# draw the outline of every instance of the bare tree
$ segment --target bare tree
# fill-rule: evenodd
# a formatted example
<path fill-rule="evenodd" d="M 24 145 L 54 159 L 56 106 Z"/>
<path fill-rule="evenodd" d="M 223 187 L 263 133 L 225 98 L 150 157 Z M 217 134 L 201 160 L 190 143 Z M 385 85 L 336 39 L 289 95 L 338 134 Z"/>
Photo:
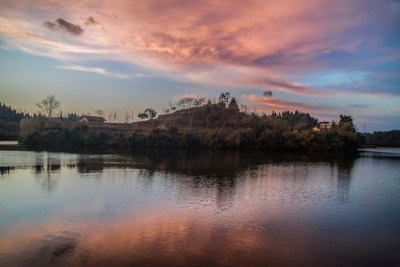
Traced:
<path fill-rule="evenodd" d="M 109 118 L 108 122 L 111 122 L 112 114 L 112 112 L 109 113 Z"/>
<path fill-rule="evenodd" d="M 246 114 L 248 111 L 248 106 L 244 104 L 240 104 L 240 109 L 243 110 Z"/>
<path fill-rule="evenodd" d="M 104 113 L 104 111 L 100 109 L 96 110 L 95 109 L 95 114 L 96 114 L 101 117 L 103 117 Z"/>
<path fill-rule="evenodd" d="M 128 112 L 126 112 L 125 115 L 125 123 L 128 123 L 130 119 L 130 116 Z"/>
<path fill-rule="evenodd" d="M 117 113 L 115 110 L 113 114 L 114 124 L 117 118 Z"/>
<path fill-rule="evenodd" d="M 176 109 L 176 107 L 170 102 L 169 101 L 170 112 L 174 112 Z"/>
<path fill-rule="evenodd" d="M 57 109 L 61 106 L 61 104 L 58 100 L 57 102 L 55 95 L 50 95 L 52 96 L 48 96 L 47 98 L 36 104 L 41 110 L 45 115 L 46 113 L 48 117 L 52 117 Z"/>
<path fill-rule="evenodd" d="M 206 99 L 202 97 L 200 98 L 198 98 L 194 100 L 194 105 L 195 107 L 199 107 L 203 105 L 206 101 Z"/>

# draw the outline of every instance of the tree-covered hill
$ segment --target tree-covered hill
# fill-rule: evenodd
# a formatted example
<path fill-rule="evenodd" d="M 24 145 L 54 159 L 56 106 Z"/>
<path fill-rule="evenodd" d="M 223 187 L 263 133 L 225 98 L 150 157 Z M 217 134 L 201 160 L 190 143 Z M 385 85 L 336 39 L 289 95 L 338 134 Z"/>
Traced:
<path fill-rule="evenodd" d="M 309 130 L 316 126 L 318 119 L 314 118 L 310 114 L 297 111 L 293 112 L 287 111 L 278 114 L 274 112 L 270 115 L 264 114 L 249 114 L 239 111 L 238 107 L 225 107 L 220 104 L 215 104 L 209 103 L 199 107 L 194 107 L 178 110 L 173 113 L 162 115 L 155 119 L 141 122 L 135 122 L 134 125 L 139 128 L 150 129 L 159 127 L 164 128 L 176 127 L 181 130 L 191 131 L 220 129 L 232 129 L 255 128 L 261 129 L 268 128 L 273 128 L 273 125 L 278 121 L 282 122 L 287 129 L 292 131 L 295 130 L 300 131 L 305 130 Z"/>

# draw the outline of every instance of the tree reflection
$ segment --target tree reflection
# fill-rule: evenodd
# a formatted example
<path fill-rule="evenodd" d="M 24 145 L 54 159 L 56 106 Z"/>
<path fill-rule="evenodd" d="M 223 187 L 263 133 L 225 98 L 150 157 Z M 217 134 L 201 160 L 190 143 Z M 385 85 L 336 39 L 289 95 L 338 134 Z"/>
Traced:
<path fill-rule="evenodd" d="M 268 153 L 256 151 L 155 151 L 138 151 L 132 154 L 140 169 L 139 176 L 146 176 L 150 177 L 156 171 L 168 174 L 167 179 L 175 184 L 181 190 L 186 191 L 191 190 L 191 194 L 202 194 L 202 191 L 214 190 L 215 200 L 219 206 L 226 206 L 231 202 L 237 191 L 237 186 L 244 177 L 247 179 L 257 179 L 257 177 L 264 175 L 266 168 L 259 168 L 260 166 L 289 165 L 294 165 L 312 166 L 317 163 L 327 163 L 333 174 L 334 166 L 338 166 L 338 189 L 340 203 L 348 203 L 350 200 L 349 193 L 351 173 L 356 157 L 352 155 L 348 156 L 333 154 L 310 154 L 288 153 Z M 293 178 L 308 177 L 306 174 L 300 175 L 292 172 Z"/>
<path fill-rule="evenodd" d="M 83 156 L 82 156 L 78 158 L 77 167 L 79 173 L 100 173 L 103 171 L 104 167 L 104 161 L 102 157 L 97 157 L 93 159 Z"/>
<path fill-rule="evenodd" d="M 337 177 L 338 189 L 338 195 L 340 203 L 343 204 L 351 203 L 350 193 L 350 189 L 352 173 L 356 157 L 347 156 L 337 157 L 337 169 L 338 173 Z"/>
<path fill-rule="evenodd" d="M 61 168 L 61 164 L 60 155 L 56 154 L 50 155 L 49 153 L 42 154 L 44 153 L 38 153 L 35 158 L 35 164 L 33 167 L 34 172 L 37 176 L 39 182 L 43 190 L 48 192 L 52 192 L 57 185 L 58 181 L 54 175 L 55 173 L 60 172 Z M 46 154 L 46 158 L 45 155 Z"/>

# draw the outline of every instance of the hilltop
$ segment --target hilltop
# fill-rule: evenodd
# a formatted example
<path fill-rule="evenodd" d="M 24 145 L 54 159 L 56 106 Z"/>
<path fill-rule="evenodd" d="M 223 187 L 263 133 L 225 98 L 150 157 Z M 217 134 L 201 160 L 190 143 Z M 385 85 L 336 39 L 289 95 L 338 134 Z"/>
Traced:
<path fill-rule="evenodd" d="M 259 115 L 254 113 L 250 114 L 244 112 L 240 112 L 237 107 L 226 107 L 220 104 L 213 104 L 209 103 L 199 107 L 193 107 L 176 111 L 174 113 L 161 115 L 156 119 L 133 123 L 132 126 L 137 129 L 150 129 L 159 128 L 164 130 L 172 127 L 176 127 L 182 131 L 198 131 L 207 130 L 242 129 L 250 127 L 259 127 L 266 128 L 271 125 L 274 121 L 283 121 L 286 127 L 290 130 L 303 130 L 312 129 L 316 125 L 318 120 L 312 117 L 307 113 L 302 113 L 297 111 L 294 113 L 287 111 L 277 114 L 274 111 L 272 115 L 263 114 Z M 254 125 L 262 122 L 265 125 Z"/>

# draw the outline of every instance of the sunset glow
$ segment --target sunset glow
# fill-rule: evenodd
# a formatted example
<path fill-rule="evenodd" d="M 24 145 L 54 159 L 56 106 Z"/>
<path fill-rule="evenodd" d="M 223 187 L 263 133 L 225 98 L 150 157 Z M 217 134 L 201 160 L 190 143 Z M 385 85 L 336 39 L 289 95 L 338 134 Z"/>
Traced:
<path fill-rule="evenodd" d="M 74 1 L 64 2 L 40 0 L 21 1 L 1 0 L 0 5 L 0 83 L 1 101 L 32 113 L 37 111 L 35 104 L 48 95 L 55 94 L 62 103 L 63 112 L 88 113 L 100 108 L 107 114 L 115 110 L 122 116 L 125 112 L 137 113 L 150 106 L 161 112 L 168 102 L 185 95 L 195 95 L 207 98 L 217 97 L 220 92 L 230 91 L 240 102 L 261 112 L 296 110 L 307 112 L 324 120 L 337 119 L 340 113 L 352 115 L 358 128 L 366 122 L 368 131 L 400 128 L 400 34 L 400 2 L 393 0 L 377 0 L 299 1 L 190 1 Z M 270 96 L 262 96 L 265 90 L 272 91 Z"/>

